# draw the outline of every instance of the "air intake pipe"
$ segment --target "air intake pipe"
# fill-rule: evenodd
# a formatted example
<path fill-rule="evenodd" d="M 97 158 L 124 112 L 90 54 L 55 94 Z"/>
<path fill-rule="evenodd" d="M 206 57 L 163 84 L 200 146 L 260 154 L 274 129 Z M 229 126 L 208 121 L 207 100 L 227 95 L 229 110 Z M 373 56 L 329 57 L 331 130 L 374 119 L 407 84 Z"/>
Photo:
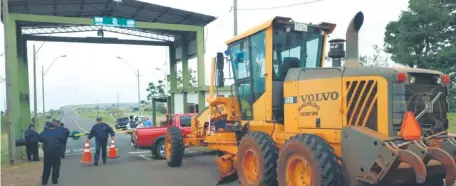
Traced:
<path fill-rule="evenodd" d="M 345 40 L 343 39 L 333 39 L 329 41 L 330 48 L 328 53 L 328 57 L 331 58 L 332 62 L 332 67 L 340 67 L 342 59 L 345 57 L 345 49 L 344 51 L 345 45 Z"/>
<path fill-rule="evenodd" d="M 358 49 L 359 49 L 358 44 L 358 34 L 361 27 L 363 25 L 364 17 L 363 13 L 360 10 L 351 21 L 347 29 L 346 34 L 346 54 L 344 66 L 350 66 L 359 67 L 360 65 Z"/>

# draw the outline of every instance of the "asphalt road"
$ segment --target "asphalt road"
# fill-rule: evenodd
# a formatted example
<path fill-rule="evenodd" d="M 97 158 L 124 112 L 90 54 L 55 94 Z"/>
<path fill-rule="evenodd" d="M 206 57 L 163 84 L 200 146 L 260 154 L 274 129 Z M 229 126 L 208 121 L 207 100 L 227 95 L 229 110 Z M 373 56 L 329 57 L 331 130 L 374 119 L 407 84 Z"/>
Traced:
<path fill-rule="evenodd" d="M 132 150 L 130 146 L 130 136 L 122 133 L 116 133 L 116 147 L 118 151 L 119 158 L 114 160 L 108 160 L 106 165 L 101 164 L 98 166 L 80 164 L 85 137 L 83 137 L 78 140 L 68 140 L 66 158 L 62 160 L 59 182 L 59 186 L 79 186 L 83 185 L 112 186 L 142 185 L 171 186 L 185 185 L 188 186 L 209 186 L 216 185 L 219 175 L 217 166 L 215 162 L 215 157 L 211 155 L 186 157 L 181 167 L 175 168 L 167 167 L 165 160 L 156 160 L 152 158 L 149 150 L 137 151 Z M 64 110 L 63 121 L 70 130 L 78 130 L 82 132 L 90 129 L 94 122 L 87 119 L 78 117 L 70 109 Z M 236 186 L 241 185 L 236 181 L 223 185 L 228 186 Z M 90 147 L 94 148 L 94 140 L 91 140 Z"/>

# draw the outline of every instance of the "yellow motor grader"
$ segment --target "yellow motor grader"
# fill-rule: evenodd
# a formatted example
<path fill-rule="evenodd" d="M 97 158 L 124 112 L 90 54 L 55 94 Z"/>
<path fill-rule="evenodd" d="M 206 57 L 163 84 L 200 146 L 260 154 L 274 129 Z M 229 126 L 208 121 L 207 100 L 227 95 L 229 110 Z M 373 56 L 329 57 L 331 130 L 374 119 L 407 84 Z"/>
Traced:
<path fill-rule="evenodd" d="M 184 135 L 176 128 L 169 128 L 165 140 L 166 160 L 169 167 L 181 167 L 185 146 L 204 146 L 220 152 L 217 161 L 220 170 L 221 182 L 237 176 L 242 185 L 263 186 L 273 185 L 288 186 L 321 186 L 400 185 L 453 186 L 456 174 L 456 139 L 448 131 L 448 109 L 447 94 L 450 77 L 442 72 L 415 68 L 395 68 L 361 67 L 358 58 L 358 33 L 364 21 L 364 13 L 358 12 L 348 25 L 346 36 L 346 53 L 341 42 L 330 46 L 329 57 L 336 59 L 345 58 L 344 65 L 324 68 L 326 39 L 337 25 L 328 23 L 308 24 L 297 22 L 285 17 L 277 17 L 227 41 L 228 49 L 225 53 L 218 53 L 212 62 L 211 86 L 207 109 L 192 119 L 192 134 Z M 231 66 L 235 82 L 231 89 L 236 94 L 228 97 L 214 96 L 214 88 L 224 86 L 224 65 L 227 60 Z"/>

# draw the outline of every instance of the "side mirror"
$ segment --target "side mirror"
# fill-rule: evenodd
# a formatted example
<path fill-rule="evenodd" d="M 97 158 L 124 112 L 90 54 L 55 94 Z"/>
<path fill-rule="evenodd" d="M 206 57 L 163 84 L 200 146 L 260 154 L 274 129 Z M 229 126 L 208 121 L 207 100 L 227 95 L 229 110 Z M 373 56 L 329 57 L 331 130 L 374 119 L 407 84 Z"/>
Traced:
<path fill-rule="evenodd" d="M 224 87 L 224 75 L 223 71 L 224 67 L 224 54 L 220 52 L 217 53 L 216 62 L 216 71 L 215 69 L 216 75 L 216 87 Z"/>
<path fill-rule="evenodd" d="M 224 57 L 223 53 L 219 52 L 217 53 L 216 64 L 216 69 L 219 70 L 223 70 L 224 68 Z"/>
<path fill-rule="evenodd" d="M 217 70 L 216 73 L 217 74 L 216 79 L 216 87 L 224 87 L 224 79 L 225 81 L 224 76 L 223 70 Z"/>

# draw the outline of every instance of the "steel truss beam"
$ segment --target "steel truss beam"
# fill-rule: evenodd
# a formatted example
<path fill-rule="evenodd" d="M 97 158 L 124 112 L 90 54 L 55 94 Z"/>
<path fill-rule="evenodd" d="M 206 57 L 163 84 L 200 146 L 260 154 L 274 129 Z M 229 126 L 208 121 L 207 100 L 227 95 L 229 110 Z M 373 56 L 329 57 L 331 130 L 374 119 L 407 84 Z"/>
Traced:
<path fill-rule="evenodd" d="M 111 38 L 89 37 L 69 37 L 49 36 L 45 36 L 27 35 L 23 35 L 24 40 L 40 41 L 61 42 L 67 42 L 88 43 L 110 44 L 118 44 L 139 45 L 164 46 L 170 46 L 172 42 L 162 41 L 155 41 L 133 40 L 123 39 Z"/>
<path fill-rule="evenodd" d="M 134 29 L 130 29 L 115 27 L 99 26 L 89 25 L 87 26 L 61 26 L 45 28 L 39 27 L 22 27 L 22 34 L 30 35 L 33 34 L 50 34 L 67 33 L 84 32 L 93 31 L 97 31 L 101 30 L 109 32 L 121 34 L 133 36 L 157 40 L 174 42 L 174 36 L 165 35 L 156 33 L 139 30 Z"/>

